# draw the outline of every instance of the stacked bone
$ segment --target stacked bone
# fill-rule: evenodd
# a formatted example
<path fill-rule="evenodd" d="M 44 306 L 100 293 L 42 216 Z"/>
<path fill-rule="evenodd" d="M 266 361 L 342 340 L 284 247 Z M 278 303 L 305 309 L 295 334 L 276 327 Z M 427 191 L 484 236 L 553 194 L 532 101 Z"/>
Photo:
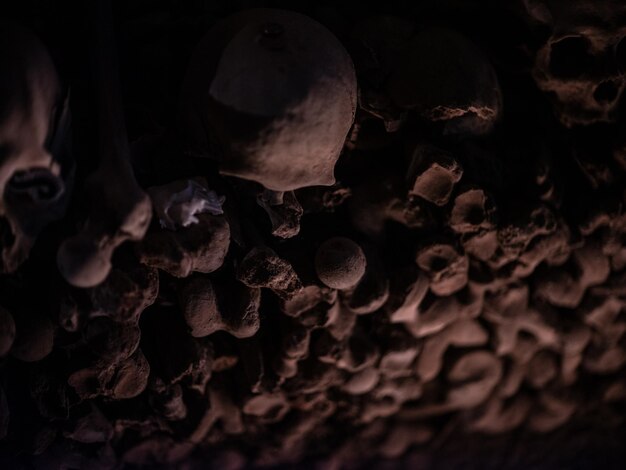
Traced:
<path fill-rule="evenodd" d="M 91 182 L 91 213 L 81 232 L 60 245 L 57 273 L 49 255 L 36 254 L 12 275 L 0 277 L 0 353 L 3 378 L 0 388 L 1 457 L 19 449 L 15 462 L 71 468 L 190 464 L 202 469 L 293 464 L 315 457 L 326 468 L 399 457 L 415 448 L 424 455 L 447 444 L 452 434 L 504 435 L 516 431 L 542 436 L 598 414 L 607 428 L 624 429 L 620 409 L 626 401 L 626 217 L 623 213 L 626 146 L 618 141 L 598 161 L 589 157 L 589 135 L 584 132 L 559 147 L 561 159 L 540 136 L 527 136 L 517 117 L 504 114 L 507 95 L 486 53 L 465 35 L 442 26 L 423 26 L 392 17 L 356 21 L 346 42 L 353 58 L 327 29 L 303 15 L 275 10 L 251 10 L 223 20 L 199 43 L 184 81 L 179 121 L 183 143 L 137 147 L 132 162 L 145 181 L 140 186 L 132 171 L 110 37 L 100 37 L 110 88 L 100 83 L 102 156 Z M 180 166 L 170 176 L 142 161 L 167 161 L 178 144 Z"/>

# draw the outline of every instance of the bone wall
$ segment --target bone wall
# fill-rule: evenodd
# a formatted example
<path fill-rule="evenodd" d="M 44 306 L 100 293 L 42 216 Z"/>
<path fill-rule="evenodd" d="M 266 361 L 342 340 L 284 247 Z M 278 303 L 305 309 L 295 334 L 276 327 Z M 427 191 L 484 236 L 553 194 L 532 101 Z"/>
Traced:
<path fill-rule="evenodd" d="M 390 1 L 370 7 L 358 2 L 107 2 L 32 2 L 0 7 L 11 28 L 0 22 L 0 99 L 0 249 L 0 468 L 320 468 L 623 468 L 626 458 L 626 154 L 623 88 L 626 70 L 626 15 L 617 1 Z"/>

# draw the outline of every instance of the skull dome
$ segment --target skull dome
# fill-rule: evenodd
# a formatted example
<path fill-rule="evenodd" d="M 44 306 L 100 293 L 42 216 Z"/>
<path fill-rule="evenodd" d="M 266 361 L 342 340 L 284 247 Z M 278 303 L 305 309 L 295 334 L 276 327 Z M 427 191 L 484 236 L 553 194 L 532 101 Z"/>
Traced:
<path fill-rule="evenodd" d="M 352 61 L 340 42 L 324 27 L 308 17 L 292 12 L 270 9 L 256 9 L 233 16 L 214 27 L 201 42 L 192 59 L 183 89 L 181 123 L 192 153 L 217 159 L 221 173 L 259 182 L 269 190 L 286 191 L 313 185 L 331 185 L 335 182 L 333 170 L 354 119 L 357 97 L 356 79 Z"/>

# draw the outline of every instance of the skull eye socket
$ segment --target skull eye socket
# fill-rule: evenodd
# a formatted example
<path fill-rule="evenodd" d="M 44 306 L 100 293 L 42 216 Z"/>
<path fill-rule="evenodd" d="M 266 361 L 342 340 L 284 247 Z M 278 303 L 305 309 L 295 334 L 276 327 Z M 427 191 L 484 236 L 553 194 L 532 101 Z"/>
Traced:
<path fill-rule="evenodd" d="M 626 37 L 623 37 L 617 44 L 615 47 L 615 58 L 618 68 L 621 72 L 626 73 Z"/>
<path fill-rule="evenodd" d="M 611 103 L 617 98 L 618 92 L 618 88 L 615 83 L 609 80 L 601 83 L 597 86 L 594 92 L 594 99 L 599 103 Z"/>
<path fill-rule="evenodd" d="M 593 57 L 589 52 L 589 40 L 582 36 L 572 36 L 561 39 L 551 45 L 549 65 L 550 72 L 556 77 L 561 78 L 575 78 L 580 76 L 590 69 L 593 64 Z"/>
<path fill-rule="evenodd" d="M 9 201 L 21 201 L 34 204 L 49 203 L 58 199 L 64 191 L 64 186 L 62 180 L 45 168 L 35 168 L 27 170 L 18 171 L 13 174 L 5 189 L 5 197 Z"/>

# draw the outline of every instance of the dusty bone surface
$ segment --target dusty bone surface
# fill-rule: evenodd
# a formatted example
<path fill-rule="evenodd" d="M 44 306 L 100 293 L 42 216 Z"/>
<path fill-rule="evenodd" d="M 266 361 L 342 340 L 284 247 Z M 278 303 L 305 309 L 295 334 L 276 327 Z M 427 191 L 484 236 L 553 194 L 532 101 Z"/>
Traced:
<path fill-rule="evenodd" d="M 292 1 L 284 12 L 261 2 L 187 2 L 183 5 L 133 1 L 62 2 L 37 0 L 0 8 L 0 93 L 0 468 L 302 468 L 624 468 L 626 424 L 626 150 L 625 128 L 626 18 L 622 1 L 548 0 L 388 2 L 375 8 L 352 0 L 327 3 Z M 112 10 L 109 20 L 99 19 L 92 4 Z"/>

